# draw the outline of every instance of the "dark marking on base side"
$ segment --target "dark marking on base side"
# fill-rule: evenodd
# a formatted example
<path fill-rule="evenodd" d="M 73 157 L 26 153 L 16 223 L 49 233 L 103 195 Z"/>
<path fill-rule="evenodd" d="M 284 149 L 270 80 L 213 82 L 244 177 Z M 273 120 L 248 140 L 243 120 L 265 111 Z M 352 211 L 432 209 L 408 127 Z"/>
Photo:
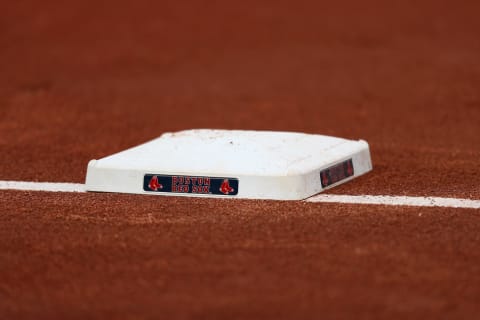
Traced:
<path fill-rule="evenodd" d="M 239 184 L 239 180 L 236 178 L 214 177 L 196 176 L 171 175 L 152 174 L 145 174 L 143 181 L 143 190 L 149 192 L 158 192 L 183 194 L 187 193 L 192 194 L 204 194 L 228 196 L 233 196 L 238 194 Z"/>
<path fill-rule="evenodd" d="M 350 159 L 334 165 L 328 168 L 321 171 L 320 173 L 320 177 L 322 188 L 324 188 L 343 180 L 349 177 L 354 175 L 353 161 L 354 160 Z"/>

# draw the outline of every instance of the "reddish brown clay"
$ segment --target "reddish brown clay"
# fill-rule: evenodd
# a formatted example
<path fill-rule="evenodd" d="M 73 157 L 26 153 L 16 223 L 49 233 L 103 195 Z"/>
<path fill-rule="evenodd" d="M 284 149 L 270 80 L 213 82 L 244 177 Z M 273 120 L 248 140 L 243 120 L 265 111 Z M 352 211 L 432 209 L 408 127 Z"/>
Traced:
<path fill-rule="evenodd" d="M 86 1 L 10 1 L 0 5 L 0 180 L 83 182 L 88 161 L 125 149 L 169 131 L 196 128 L 257 129 L 297 131 L 365 139 L 371 144 L 374 172 L 329 192 L 346 194 L 425 195 L 480 199 L 480 26 L 478 2 L 400 1 L 260 1 L 214 2 L 213 1 Z M 478 318 L 480 289 L 480 216 L 478 210 L 444 209 L 322 204 L 298 202 L 232 201 L 105 194 L 76 194 L 0 191 L 0 318 L 249 318 L 422 318 Z"/>

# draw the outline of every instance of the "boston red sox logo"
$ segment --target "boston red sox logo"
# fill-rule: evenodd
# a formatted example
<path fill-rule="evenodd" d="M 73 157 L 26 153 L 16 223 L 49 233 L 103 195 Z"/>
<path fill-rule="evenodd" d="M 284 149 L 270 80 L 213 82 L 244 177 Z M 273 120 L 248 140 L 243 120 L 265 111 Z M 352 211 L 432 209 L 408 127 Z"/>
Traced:
<path fill-rule="evenodd" d="M 163 189 L 163 185 L 158 182 L 158 178 L 155 174 L 150 180 L 148 186 L 151 190 L 156 191 L 160 189 Z"/>
<path fill-rule="evenodd" d="M 219 191 L 226 195 L 235 191 L 234 188 L 231 187 L 228 179 L 224 179 L 219 189 Z"/>
<path fill-rule="evenodd" d="M 346 162 L 347 168 L 346 173 L 347 171 L 347 177 L 352 176 L 354 174 L 352 161 L 351 160 Z"/>
<path fill-rule="evenodd" d="M 321 171 L 321 182 L 323 187 L 328 186 L 329 184 L 329 180 L 328 176 L 327 171 L 323 171 L 322 173 Z"/>

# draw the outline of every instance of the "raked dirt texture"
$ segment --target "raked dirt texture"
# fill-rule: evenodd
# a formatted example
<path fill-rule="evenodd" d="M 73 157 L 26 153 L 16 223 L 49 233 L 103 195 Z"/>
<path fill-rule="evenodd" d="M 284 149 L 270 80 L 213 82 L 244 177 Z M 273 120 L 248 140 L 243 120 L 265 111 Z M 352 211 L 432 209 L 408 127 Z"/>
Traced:
<path fill-rule="evenodd" d="M 170 132 L 195 128 L 295 131 L 369 141 L 374 171 L 327 192 L 325 195 L 458 198 L 480 201 L 480 18 L 480 4 L 475 1 L 300 1 L 146 1 L 24 1 L 0 3 L 0 181 L 11 181 L 84 183 L 88 161 L 112 154 Z M 0 319 L 96 319 L 113 318 L 146 319 L 353 319 L 477 319 L 480 315 L 480 211 L 474 208 L 392 206 L 331 203 L 200 199 L 112 194 L 0 190 Z"/>

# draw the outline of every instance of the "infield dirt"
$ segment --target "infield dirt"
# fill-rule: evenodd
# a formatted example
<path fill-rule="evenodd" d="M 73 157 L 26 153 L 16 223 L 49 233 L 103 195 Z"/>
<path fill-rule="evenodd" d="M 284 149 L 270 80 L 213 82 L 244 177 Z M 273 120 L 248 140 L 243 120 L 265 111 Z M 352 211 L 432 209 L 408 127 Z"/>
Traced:
<path fill-rule="evenodd" d="M 245 1 L 237 3 L 146 1 L 131 3 L 80 1 L 60 2 L 14 1 L 0 4 L 0 180 L 16 180 L 84 183 L 87 162 L 155 138 L 164 132 L 195 128 L 288 130 L 367 140 L 370 144 L 375 171 L 329 192 L 344 194 L 419 195 L 480 199 L 480 41 L 479 3 L 474 1 L 329 2 Z M 479 210 L 472 210 L 320 204 L 299 202 L 225 201 L 102 194 L 77 194 L 0 191 L 0 318 L 9 318 L 377 318 L 479 318 L 480 312 Z"/>

